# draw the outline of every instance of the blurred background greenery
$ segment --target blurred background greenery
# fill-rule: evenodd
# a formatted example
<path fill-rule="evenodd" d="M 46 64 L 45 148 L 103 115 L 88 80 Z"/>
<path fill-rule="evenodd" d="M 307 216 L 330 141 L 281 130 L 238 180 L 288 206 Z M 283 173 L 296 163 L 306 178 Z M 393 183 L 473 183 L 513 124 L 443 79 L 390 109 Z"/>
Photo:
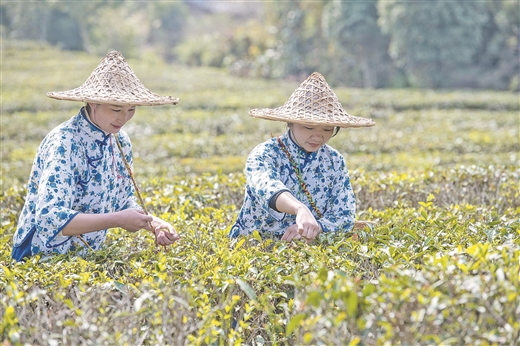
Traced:
<path fill-rule="evenodd" d="M 39 1 L 5 1 L 0 4 L 1 32 L 3 38 L 46 42 L 63 48 L 102 56 L 112 49 L 120 50 L 126 58 L 141 58 L 155 55 L 169 63 L 174 62 L 195 66 L 210 66 L 224 68 L 234 75 L 286 79 L 300 81 L 315 71 L 320 71 L 331 85 L 368 88 L 409 87 L 432 88 L 467 88 L 519 90 L 519 34 L 520 8 L 516 0 L 487 0 L 479 1 L 453 0 L 405 1 L 389 0 L 301 1 L 207 1 L 199 0 L 169 1 Z"/>

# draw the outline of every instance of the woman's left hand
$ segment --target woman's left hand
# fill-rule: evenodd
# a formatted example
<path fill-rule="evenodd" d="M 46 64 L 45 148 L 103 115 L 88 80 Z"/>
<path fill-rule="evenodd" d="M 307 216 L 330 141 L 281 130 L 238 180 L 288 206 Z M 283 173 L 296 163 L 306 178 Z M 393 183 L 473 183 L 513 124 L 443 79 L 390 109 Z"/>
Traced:
<path fill-rule="evenodd" d="M 180 239 L 179 235 L 178 235 L 173 226 L 169 223 L 161 219 L 154 217 L 154 219 L 151 224 L 152 224 L 153 230 L 152 230 L 155 235 L 156 244 L 165 246 L 173 244 L 176 241 Z"/>

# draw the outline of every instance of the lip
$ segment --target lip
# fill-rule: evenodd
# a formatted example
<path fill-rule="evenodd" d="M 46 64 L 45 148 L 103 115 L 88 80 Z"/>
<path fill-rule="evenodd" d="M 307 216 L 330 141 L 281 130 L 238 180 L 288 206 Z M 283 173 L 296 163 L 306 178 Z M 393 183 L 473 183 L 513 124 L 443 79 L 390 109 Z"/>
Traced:
<path fill-rule="evenodd" d="M 116 125 L 112 124 L 110 125 L 117 129 L 121 129 L 122 127 L 122 125 Z"/>

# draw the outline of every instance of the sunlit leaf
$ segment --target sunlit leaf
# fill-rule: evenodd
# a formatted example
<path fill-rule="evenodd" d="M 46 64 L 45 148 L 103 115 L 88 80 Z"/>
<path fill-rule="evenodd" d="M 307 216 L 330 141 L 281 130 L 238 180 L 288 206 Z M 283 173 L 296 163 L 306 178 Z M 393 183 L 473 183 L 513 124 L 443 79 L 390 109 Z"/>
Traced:
<path fill-rule="evenodd" d="M 286 335 L 288 336 L 292 334 L 295 329 L 299 326 L 300 322 L 304 320 L 306 317 L 306 315 L 302 313 L 300 313 L 293 316 L 287 326 L 286 331 Z"/>

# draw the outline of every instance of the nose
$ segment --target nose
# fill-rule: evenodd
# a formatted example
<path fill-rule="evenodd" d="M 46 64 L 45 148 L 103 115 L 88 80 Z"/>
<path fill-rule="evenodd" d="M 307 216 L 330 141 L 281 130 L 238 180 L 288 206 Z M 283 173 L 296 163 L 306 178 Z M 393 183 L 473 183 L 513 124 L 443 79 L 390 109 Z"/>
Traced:
<path fill-rule="evenodd" d="M 323 139 L 324 137 L 324 133 L 321 131 L 317 131 L 313 133 L 312 136 L 314 137 Z"/>

